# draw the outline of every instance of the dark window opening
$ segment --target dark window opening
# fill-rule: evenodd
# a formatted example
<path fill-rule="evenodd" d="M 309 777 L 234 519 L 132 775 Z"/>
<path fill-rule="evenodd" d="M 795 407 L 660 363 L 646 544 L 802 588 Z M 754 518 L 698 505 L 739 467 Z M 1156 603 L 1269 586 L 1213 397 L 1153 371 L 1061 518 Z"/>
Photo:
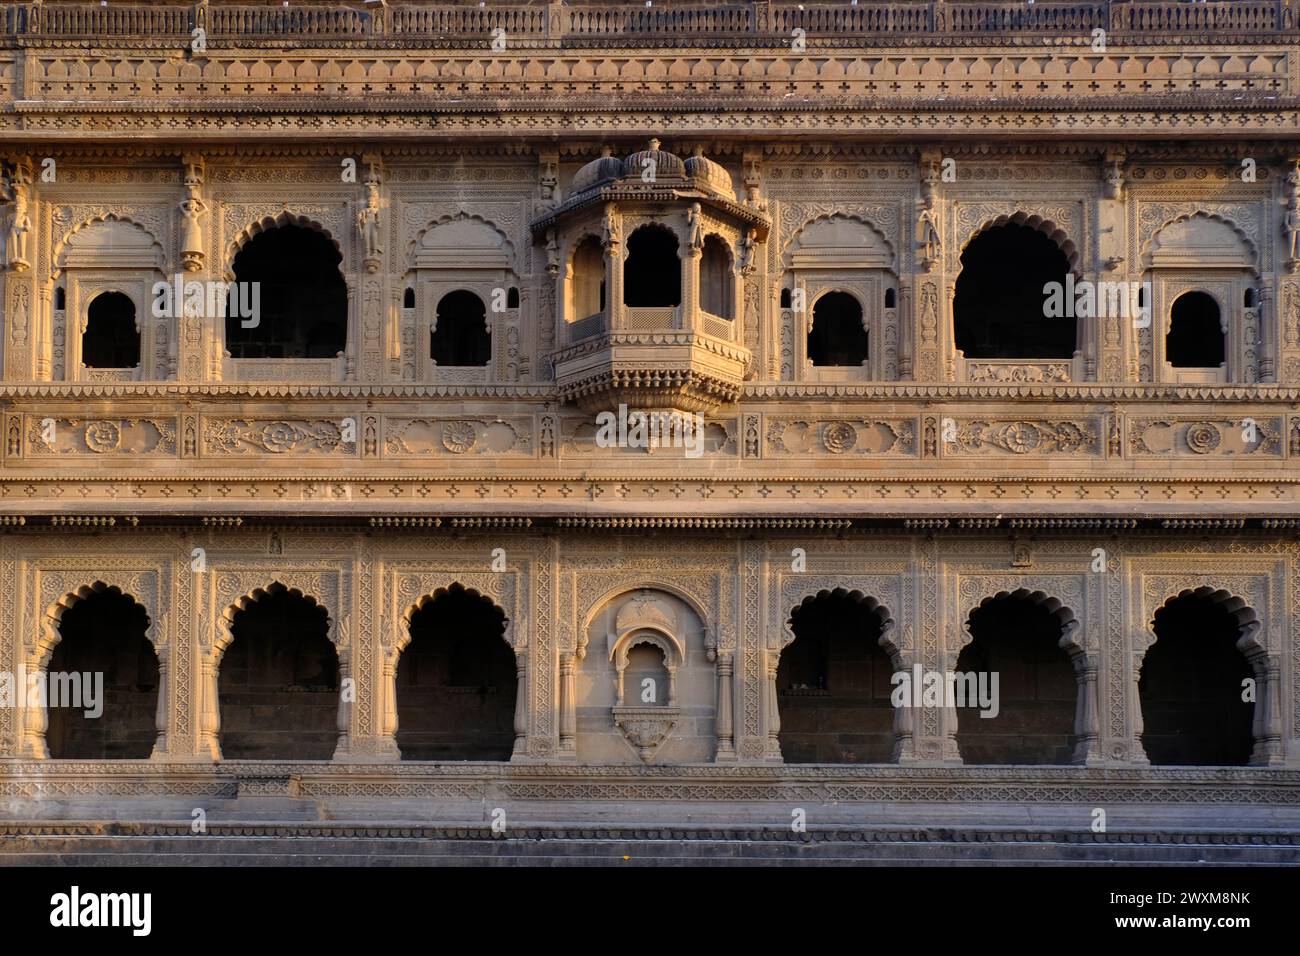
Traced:
<path fill-rule="evenodd" d="M 1075 744 L 1074 725 L 1077 691 L 1074 670 L 1067 653 L 1059 648 L 1061 624 L 1046 608 L 1022 597 L 1007 596 L 990 601 L 970 612 L 970 629 L 973 639 L 959 654 L 956 672 L 984 679 L 985 700 L 997 705 L 997 716 L 981 717 L 978 682 L 974 686 L 976 700 L 971 701 L 970 684 L 963 684 L 967 702 L 957 708 L 959 752 L 965 764 L 1070 764 Z M 993 696 L 992 674 L 998 674 L 997 694 Z"/>
<path fill-rule="evenodd" d="M 87 717 L 85 706 L 68 706 L 66 701 L 46 695 L 48 722 L 46 737 L 49 754 L 54 759 L 146 759 L 151 755 L 157 736 L 156 717 L 159 676 L 158 659 L 146 635 L 150 622 L 144 608 L 115 587 L 93 593 L 65 611 L 59 623 L 60 640 L 51 656 L 47 673 L 55 676 L 49 687 L 74 687 L 73 680 L 81 680 L 83 700 L 87 675 L 102 674 L 102 713 Z"/>
<path fill-rule="evenodd" d="M 89 305 L 86 328 L 82 340 L 82 362 L 86 368 L 133 368 L 139 366 L 141 357 L 140 336 L 137 328 L 135 305 L 129 297 L 119 292 L 106 292 L 96 297 Z"/>
<path fill-rule="evenodd" d="M 700 266 L 700 284 L 701 306 L 706 313 L 729 320 L 733 319 L 733 307 L 734 287 L 732 277 L 730 252 L 725 242 L 718 237 L 711 235 L 705 239 Z"/>
<path fill-rule="evenodd" d="M 233 358 L 333 358 L 347 348 L 347 287 L 339 267 L 342 257 L 328 237 L 317 231 L 293 225 L 283 225 L 258 234 L 235 257 L 233 269 L 237 283 L 258 283 L 259 307 L 257 317 L 229 314 L 237 310 L 226 310 L 226 347 Z M 231 298 L 252 305 L 250 293 Z"/>
<path fill-rule="evenodd" d="M 1204 595 L 1186 594 L 1171 601 L 1155 614 L 1154 631 L 1158 640 L 1146 651 L 1138 683 L 1144 727 L 1141 741 L 1152 765 L 1225 766 L 1248 764 L 1254 744 L 1252 728 L 1255 704 L 1242 700 L 1244 681 L 1255 677 L 1249 663 L 1236 646 L 1238 626 L 1230 612 Z"/>
<path fill-rule="evenodd" d="M 787 289 L 782 289 L 780 295 L 780 308 L 784 309 L 788 309 L 792 308 L 791 290 Z"/>
<path fill-rule="evenodd" d="M 884 302 L 884 307 L 887 309 L 891 309 L 896 307 L 896 292 L 894 288 L 888 288 L 885 293 Z"/>
<path fill-rule="evenodd" d="M 956 347 L 968 358 L 1070 359 L 1078 347 L 1074 303 L 1064 303 L 1069 262 L 1063 251 L 1045 234 L 1024 225 L 1009 224 L 985 230 L 973 239 L 961 256 L 961 271 L 956 281 L 953 309 Z M 1048 294 L 1043 287 L 1049 283 L 1059 283 L 1062 315 L 1048 317 Z"/>
<path fill-rule="evenodd" d="M 506 307 L 509 309 L 519 309 L 520 301 L 519 291 L 517 287 L 510 287 L 507 292 L 507 300 Z"/>
<path fill-rule="evenodd" d="M 893 724 L 894 716 L 891 700 L 893 667 L 886 651 L 880 647 L 881 625 L 876 604 L 849 594 L 826 594 L 799 606 L 792 615 L 792 629 L 797 637 L 781 654 L 777 675 L 780 715 L 779 743 L 786 763 L 880 763 L 890 761 L 894 744 Z"/>
<path fill-rule="evenodd" d="M 681 264 L 677 254 L 678 240 L 672 232 L 663 227 L 647 226 L 636 230 L 627 241 L 628 255 L 624 265 L 624 304 L 629 307 L 675 307 L 680 304 L 681 286 Z"/>
<path fill-rule="evenodd" d="M 409 287 L 405 289 L 403 297 L 403 308 L 407 309 L 411 309 L 415 307 L 415 290 Z"/>
<path fill-rule="evenodd" d="M 1203 292 L 1188 292 L 1178 298 L 1171 309 L 1170 325 L 1165 344 L 1167 361 L 1175 368 L 1218 368 L 1225 360 L 1225 336 L 1222 329 L 1218 304 L 1213 297 Z"/>
<path fill-rule="evenodd" d="M 1244 308 L 1254 308 L 1256 304 L 1256 289 L 1247 287 L 1244 292 L 1243 302 Z"/>
<path fill-rule="evenodd" d="M 853 296 L 842 292 L 831 292 L 818 299 L 813 308 L 813 321 L 808 336 L 807 349 L 809 358 L 814 366 L 861 366 L 869 357 L 868 333 L 863 326 L 861 306 Z"/>
<path fill-rule="evenodd" d="M 231 629 L 234 638 L 221 660 L 218 681 L 221 750 L 224 759 L 279 759 L 330 760 L 338 743 L 338 693 L 339 663 L 334 644 L 329 640 L 327 611 L 310 599 L 277 585 L 236 614 Z"/>
<path fill-rule="evenodd" d="M 55 291 L 54 306 L 55 310 L 62 311 L 66 309 L 66 290 L 62 287 L 58 287 Z"/>
<path fill-rule="evenodd" d="M 481 298 L 470 292 L 462 290 L 448 293 L 438 304 L 435 327 L 431 339 L 431 357 L 438 366 L 487 366 L 491 353 L 491 340 L 486 319 L 486 310 Z"/>
<path fill-rule="evenodd" d="M 508 760 L 513 750 L 517 671 L 514 653 L 504 639 L 506 618 L 498 606 L 455 583 L 410 616 L 411 642 L 402 653 L 397 671 L 398 746 L 403 760 Z"/>

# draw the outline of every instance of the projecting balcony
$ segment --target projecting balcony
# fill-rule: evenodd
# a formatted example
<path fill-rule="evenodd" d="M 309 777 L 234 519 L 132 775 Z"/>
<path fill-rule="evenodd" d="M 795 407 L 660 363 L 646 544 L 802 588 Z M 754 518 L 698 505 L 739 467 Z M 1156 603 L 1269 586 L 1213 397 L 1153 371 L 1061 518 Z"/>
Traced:
<path fill-rule="evenodd" d="M 698 310 L 689 312 L 682 307 L 625 307 L 612 316 L 602 311 L 569 324 L 563 348 L 555 354 L 556 383 L 563 397 L 595 412 L 625 404 L 632 408 L 674 408 L 685 411 L 701 411 L 733 402 L 737 398 L 749 356 L 736 342 L 735 322 Z"/>

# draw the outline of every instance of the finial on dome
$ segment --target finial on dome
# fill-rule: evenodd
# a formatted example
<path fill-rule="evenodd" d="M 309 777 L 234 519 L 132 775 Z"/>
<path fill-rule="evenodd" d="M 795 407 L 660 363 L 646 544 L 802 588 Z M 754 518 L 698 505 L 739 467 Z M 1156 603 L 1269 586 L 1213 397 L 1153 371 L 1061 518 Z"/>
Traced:
<path fill-rule="evenodd" d="M 601 147 L 601 157 L 608 157 L 612 155 L 612 147 L 605 145 Z"/>
<path fill-rule="evenodd" d="M 660 149 L 661 141 L 657 138 L 651 138 L 649 141 L 649 149 L 652 151 L 656 151 Z"/>
<path fill-rule="evenodd" d="M 693 149 L 692 155 L 695 157 L 703 157 L 703 146 L 700 144 L 696 144 Z"/>

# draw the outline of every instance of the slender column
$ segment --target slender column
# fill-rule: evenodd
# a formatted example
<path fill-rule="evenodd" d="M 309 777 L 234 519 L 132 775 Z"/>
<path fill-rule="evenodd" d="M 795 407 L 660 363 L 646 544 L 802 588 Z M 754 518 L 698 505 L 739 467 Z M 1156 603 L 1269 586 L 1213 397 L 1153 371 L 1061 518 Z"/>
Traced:
<path fill-rule="evenodd" d="M 734 674 L 733 657 L 731 652 L 719 652 L 716 667 L 718 684 L 716 709 L 717 747 L 715 762 L 731 762 L 735 760 L 733 721 L 733 688 Z"/>
<path fill-rule="evenodd" d="M 218 688 L 219 658 L 220 651 L 210 645 L 200 651 L 200 711 L 198 716 L 199 736 L 198 753 L 219 761 L 221 757 L 219 738 L 220 724 Z M 205 637 L 213 634 L 216 627 L 228 627 L 228 622 L 221 620 L 214 625 L 210 621 L 203 632 Z"/>
<path fill-rule="evenodd" d="M 898 330 L 898 376 L 900 380 L 911 380 L 913 376 L 913 363 L 915 343 L 915 318 L 913 310 L 912 283 L 901 278 L 898 285 L 898 295 L 896 315 Z"/>
<path fill-rule="evenodd" d="M 575 653 L 567 651 L 560 653 L 560 729 L 559 750 L 562 755 L 576 755 L 576 698 L 575 675 Z"/>
<path fill-rule="evenodd" d="M 1279 683 L 1280 679 L 1280 666 L 1276 659 L 1266 654 L 1262 648 L 1256 647 L 1246 655 L 1255 676 L 1255 704 L 1252 725 L 1254 744 L 1249 764 L 1256 766 L 1281 765 L 1282 761 Z"/>
<path fill-rule="evenodd" d="M 623 329 L 623 264 L 622 241 L 622 218 L 616 204 L 610 203 L 605 207 L 604 236 L 607 332 Z"/>
<path fill-rule="evenodd" d="M 514 727 L 515 739 L 512 758 L 522 758 L 526 753 L 527 718 L 528 690 L 529 685 L 527 670 L 528 652 L 527 648 L 517 648 L 516 653 L 516 700 L 514 718 Z"/>
<path fill-rule="evenodd" d="M 172 647 L 170 643 L 158 643 L 155 648 L 159 669 L 159 682 L 157 690 L 155 721 L 157 735 L 150 759 L 161 759 L 169 753 L 169 742 L 168 733 L 171 714 L 171 663 Z"/>
<path fill-rule="evenodd" d="M 1071 763 L 1087 766 L 1101 764 L 1096 704 L 1098 667 L 1095 658 L 1081 652 L 1072 656 L 1071 661 L 1075 668 L 1076 684 L 1076 709 L 1074 730 L 1077 740 Z"/>
<path fill-rule="evenodd" d="M 350 755 L 351 747 L 351 722 L 355 690 L 352 673 L 352 650 L 350 646 L 338 647 L 339 672 L 340 682 L 337 710 L 337 722 L 338 738 L 333 758 L 336 760 L 343 759 Z"/>
<path fill-rule="evenodd" d="M 765 692 L 768 740 L 767 745 L 767 759 L 776 762 L 782 762 L 779 740 L 780 722 L 777 688 L 777 676 L 780 652 L 768 650 L 765 661 Z"/>

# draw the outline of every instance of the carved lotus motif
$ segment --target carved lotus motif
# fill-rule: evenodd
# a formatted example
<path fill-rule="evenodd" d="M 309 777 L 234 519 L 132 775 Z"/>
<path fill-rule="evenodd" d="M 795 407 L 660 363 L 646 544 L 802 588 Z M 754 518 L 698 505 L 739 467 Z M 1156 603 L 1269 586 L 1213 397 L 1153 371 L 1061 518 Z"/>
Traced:
<path fill-rule="evenodd" d="M 297 430 L 291 425 L 284 422 L 272 422 L 267 424 L 262 428 L 260 437 L 264 448 L 269 451 L 278 453 L 290 450 L 296 443 L 298 439 Z"/>
<path fill-rule="evenodd" d="M 857 433 L 855 428 L 847 422 L 835 422 L 825 425 L 822 436 L 823 443 L 827 450 L 834 454 L 841 454 L 853 448 L 857 440 Z"/>
<path fill-rule="evenodd" d="M 450 452 L 454 454 L 463 454 L 472 449 L 476 442 L 477 438 L 476 430 L 470 422 L 451 422 L 444 425 L 442 439 L 443 446 Z"/>
<path fill-rule="evenodd" d="M 1206 454 L 1213 451 L 1220 445 L 1222 437 L 1218 428 L 1212 424 L 1207 422 L 1194 424 L 1188 427 L 1186 434 L 1186 442 L 1190 451 L 1199 454 Z"/>
<path fill-rule="evenodd" d="M 1001 437 L 1006 448 L 1016 454 L 1025 454 L 1037 447 L 1040 442 L 1040 432 L 1034 425 L 1024 422 L 1014 422 L 1004 428 Z"/>
<path fill-rule="evenodd" d="M 120 429 L 115 423 L 106 421 L 90 422 L 86 427 L 84 437 L 87 448 L 97 453 L 104 453 L 115 450 L 120 445 L 121 437 Z"/>

